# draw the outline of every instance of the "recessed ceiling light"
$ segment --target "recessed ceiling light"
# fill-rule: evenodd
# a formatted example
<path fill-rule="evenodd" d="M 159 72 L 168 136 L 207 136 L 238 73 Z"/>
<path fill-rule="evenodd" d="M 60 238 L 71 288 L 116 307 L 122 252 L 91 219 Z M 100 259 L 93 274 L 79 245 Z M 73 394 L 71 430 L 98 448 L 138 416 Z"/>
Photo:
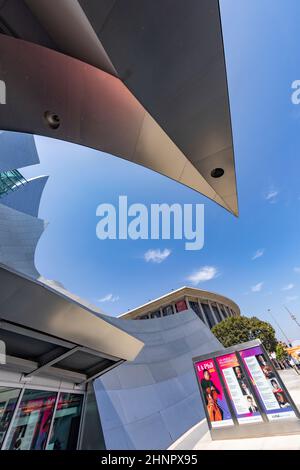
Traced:
<path fill-rule="evenodd" d="M 214 178 L 219 178 L 223 176 L 224 174 L 224 169 L 222 168 L 216 168 L 211 171 L 211 176 Z"/>
<path fill-rule="evenodd" d="M 51 129 L 58 129 L 58 128 L 60 125 L 60 119 L 58 115 L 52 112 L 48 111 L 47 110 L 44 114 L 45 119 L 48 125 Z"/>

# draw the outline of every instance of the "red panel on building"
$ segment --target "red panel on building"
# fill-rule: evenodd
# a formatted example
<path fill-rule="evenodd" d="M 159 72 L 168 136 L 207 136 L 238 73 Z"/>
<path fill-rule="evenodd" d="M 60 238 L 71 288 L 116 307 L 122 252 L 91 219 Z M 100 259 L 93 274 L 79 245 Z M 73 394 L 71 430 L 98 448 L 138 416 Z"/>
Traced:
<path fill-rule="evenodd" d="M 179 312 L 186 310 L 187 310 L 187 305 L 185 300 L 180 300 L 182 301 L 178 301 L 175 305 L 176 305 L 176 311 Z"/>

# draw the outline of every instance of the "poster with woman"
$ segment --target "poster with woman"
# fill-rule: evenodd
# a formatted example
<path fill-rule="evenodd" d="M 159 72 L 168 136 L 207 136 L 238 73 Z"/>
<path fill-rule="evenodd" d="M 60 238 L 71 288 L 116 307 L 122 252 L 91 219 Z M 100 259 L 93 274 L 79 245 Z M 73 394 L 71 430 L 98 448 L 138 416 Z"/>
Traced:
<path fill-rule="evenodd" d="M 280 385 L 275 372 L 270 365 L 268 360 L 261 346 L 258 346 L 240 351 L 240 354 L 244 362 L 245 367 L 260 399 L 264 410 L 270 420 L 276 420 L 284 418 L 295 418 L 295 413 L 291 404 L 288 399 L 287 395 Z"/>
<path fill-rule="evenodd" d="M 212 359 L 199 362 L 196 363 L 195 366 L 204 405 L 206 408 L 206 414 L 212 427 L 220 427 L 234 424 L 231 415 L 221 382 L 213 360 Z"/>
<path fill-rule="evenodd" d="M 236 353 L 231 353 L 218 357 L 217 361 L 225 382 L 227 390 L 232 402 L 238 422 L 241 424 L 257 422 L 262 422 L 263 420 L 258 408 L 256 401 L 252 393 L 248 378 L 244 374 L 238 360 Z"/>

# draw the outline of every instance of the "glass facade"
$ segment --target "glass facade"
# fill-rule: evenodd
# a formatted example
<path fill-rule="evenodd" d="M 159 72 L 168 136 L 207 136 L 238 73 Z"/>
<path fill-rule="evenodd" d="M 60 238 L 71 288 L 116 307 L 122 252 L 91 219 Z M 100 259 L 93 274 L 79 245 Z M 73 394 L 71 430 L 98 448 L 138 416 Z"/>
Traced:
<path fill-rule="evenodd" d="M 209 305 L 205 303 L 201 303 L 201 305 L 205 314 L 207 320 L 210 328 L 212 328 L 215 324 L 215 322 L 211 311 Z"/>
<path fill-rule="evenodd" d="M 150 318 L 157 318 L 161 317 L 161 315 L 160 310 L 156 310 L 158 311 L 155 311 L 150 314 Z"/>
<path fill-rule="evenodd" d="M 216 318 L 218 322 L 221 322 L 222 320 L 222 318 L 217 306 L 218 305 L 212 305 L 212 308 Z"/>
<path fill-rule="evenodd" d="M 82 406 L 82 395 L 69 393 L 61 393 L 58 402 L 54 418 L 53 426 L 50 439 L 46 449 L 49 450 L 75 450 L 76 448 L 80 422 L 80 418 Z"/>
<path fill-rule="evenodd" d="M 17 401 L 20 393 L 20 389 L 0 387 L 0 448 L 1 448 L 5 435 L 7 431 L 14 412 Z"/>
<path fill-rule="evenodd" d="M 189 301 L 190 306 L 192 309 L 203 322 L 205 323 L 202 313 L 202 312 L 198 303 L 199 302 L 193 301 Z"/>
<path fill-rule="evenodd" d="M 26 179 L 24 178 L 18 170 L 11 170 L 4 172 L 0 172 L 0 197 L 4 195 L 10 191 L 13 190 L 17 189 L 20 184 L 23 185 L 27 183 Z"/>
<path fill-rule="evenodd" d="M 229 308 L 230 307 L 224 306 L 224 308 L 227 314 L 226 316 L 229 317 L 231 316 L 231 312 Z"/>
<path fill-rule="evenodd" d="M 222 314 L 225 320 L 226 317 L 227 319 L 227 313 L 222 305 L 219 306 Z"/>
<path fill-rule="evenodd" d="M 54 406 L 57 395 L 55 392 L 41 391 L 27 389 L 24 393 L 6 443 L 5 448 L 11 450 L 43 450 L 45 447 L 51 421 L 54 409 Z"/>
<path fill-rule="evenodd" d="M 172 314 L 174 313 L 173 308 L 173 306 L 172 305 L 169 305 L 165 306 L 162 310 L 163 316 L 173 315 Z"/>
<path fill-rule="evenodd" d="M 76 449 L 79 432 L 80 421 L 84 394 L 77 394 L 73 393 L 27 389 L 24 392 L 20 401 L 18 398 L 22 390 L 12 388 L 0 387 L 0 448 L 8 450 L 71 450 Z"/>

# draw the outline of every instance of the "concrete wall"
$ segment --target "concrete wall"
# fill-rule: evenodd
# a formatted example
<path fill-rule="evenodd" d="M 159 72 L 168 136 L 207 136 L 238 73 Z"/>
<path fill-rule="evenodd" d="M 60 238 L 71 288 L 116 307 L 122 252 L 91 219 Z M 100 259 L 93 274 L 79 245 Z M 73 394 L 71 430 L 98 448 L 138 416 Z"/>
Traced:
<path fill-rule="evenodd" d="M 204 417 L 204 412 L 192 364 L 192 357 L 222 348 L 218 341 L 191 309 L 171 316 L 149 320 L 126 320 L 110 318 L 109 321 L 140 339 L 146 344 L 133 362 L 126 362 L 96 380 L 94 386 L 106 445 L 108 449 L 166 449 L 180 436 Z"/>

